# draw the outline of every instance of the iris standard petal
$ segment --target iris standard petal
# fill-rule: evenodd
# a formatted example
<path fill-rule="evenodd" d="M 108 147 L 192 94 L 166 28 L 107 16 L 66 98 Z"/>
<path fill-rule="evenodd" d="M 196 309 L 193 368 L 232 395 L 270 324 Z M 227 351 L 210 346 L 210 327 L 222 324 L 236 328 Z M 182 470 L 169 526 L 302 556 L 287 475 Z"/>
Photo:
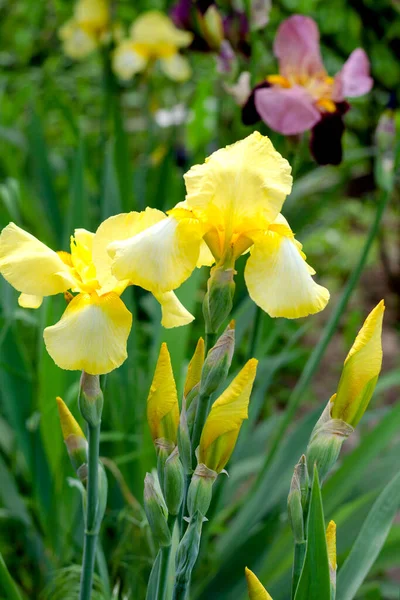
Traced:
<path fill-rule="evenodd" d="M 181 285 L 190 275 L 196 266 L 198 260 L 202 235 L 202 229 L 197 221 L 192 218 L 185 218 L 178 220 L 173 216 L 169 216 L 126 241 L 114 242 L 108 246 L 109 255 L 113 258 L 112 272 L 118 280 L 129 279 L 132 284 L 140 286 L 156 294 L 173 290 Z"/>
<path fill-rule="evenodd" d="M 101 292 L 105 293 L 114 289 L 119 282 L 112 274 L 111 270 L 112 264 L 112 259 L 108 253 L 107 248 L 112 242 L 125 240 L 142 231 L 154 224 L 167 218 L 164 213 L 156 209 L 146 208 L 145 211 L 139 212 L 133 211 L 129 213 L 122 213 L 111 217 L 105 220 L 98 228 L 93 239 L 92 254 L 94 266 L 95 264 L 97 278 L 101 286 Z"/>
<path fill-rule="evenodd" d="M 278 29 L 274 44 L 274 53 L 279 62 L 279 71 L 281 75 L 290 78 L 291 76 L 300 77 L 309 77 L 313 75 L 322 74 L 325 72 L 321 57 L 320 50 L 319 33 L 317 25 L 312 18 L 301 15 L 294 15 L 283 21 Z"/>
<path fill-rule="evenodd" d="M 297 85 L 290 88 L 266 87 L 256 90 L 254 96 L 256 109 L 262 120 L 272 129 L 286 135 L 294 135 L 302 133 L 310 129 L 320 121 L 321 117 L 320 111 L 315 107 L 313 99 L 306 89 Z"/>
<path fill-rule="evenodd" d="M 74 283 L 70 268 L 66 265 L 56 253 L 36 238 L 13 223 L 9 223 L 2 231 L 0 237 L 0 271 L 4 278 L 18 291 L 31 296 L 48 296 L 63 292 L 70 288 Z"/>
<path fill-rule="evenodd" d="M 162 316 L 161 325 L 166 328 L 172 328 L 186 325 L 193 321 L 195 317 L 187 310 L 179 300 L 175 293 L 171 291 L 154 295 L 156 300 L 161 304 Z"/>
<path fill-rule="evenodd" d="M 370 65 L 369 60 L 364 50 L 358 48 L 352 52 L 348 59 L 343 66 L 341 70 L 335 77 L 335 85 L 334 90 L 335 100 L 340 101 L 347 97 L 355 97 L 363 95 L 369 92 L 373 85 L 373 81 L 370 75 Z"/>
<path fill-rule="evenodd" d="M 245 268 L 245 279 L 249 294 L 255 303 L 272 317 L 298 318 L 319 312 L 324 309 L 329 299 L 329 293 L 327 289 L 315 283 L 311 276 L 313 271 L 308 265 L 301 250 L 301 246 L 294 238 L 293 234 L 289 234 L 285 225 L 277 225 L 271 226 L 277 230 L 271 229 L 254 239 L 255 242 Z"/>
<path fill-rule="evenodd" d="M 95 293 L 91 294 L 81 293 L 75 297 L 68 305 L 59 322 L 44 330 L 44 340 L 48 352 L 58 366 L 66 370 L 83 370 L 92 375 L 105 374 L 120 366 L 127 357 L 126 345 L 132 322 L 132 316 L 117 294 L 111 293 L 99 296 Z"/>
<path fill-rule="evenodd" d="M 176 53 L 169 57 L 163 58 L 160 61 L 161 67 L 163 71 L 171 80 L 179 82 L 185 81 L 189 79 L 192 73 L 191 67 L 189 62 L 187 58 L 183 56 L 178 53 Z"/>
<path fill-rule="evenodd" d="M 291 191 L 292 181 L 290 165 L 274 148 L 269 138 L 256 132 L 242 140 L 215 152 L 201 165 L 195 165 L 184 176 L 187 192 L 186 202 L 199 218 L 216 228 L 225 236 L 225 242 L 229 244 L 233 235 L 246 233 L 247 230 L 259 229 L 273 221 L 279 212 L 286 197 Z"/>

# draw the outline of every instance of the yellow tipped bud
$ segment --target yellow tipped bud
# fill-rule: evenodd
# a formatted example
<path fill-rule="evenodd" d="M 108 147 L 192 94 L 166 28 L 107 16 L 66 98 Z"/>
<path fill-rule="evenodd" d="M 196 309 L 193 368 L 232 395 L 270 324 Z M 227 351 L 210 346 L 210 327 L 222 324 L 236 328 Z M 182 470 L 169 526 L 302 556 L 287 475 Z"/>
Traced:
<path fill-rule="evenodd" d="M 210 469 L 219 473 L 223 470 L 233 452 L 242 423 L 248 416 L 248 405 L 258 363 L 257 359 L 250 359 L 224 392 L 214 403 L 205 423 L 200 441 L 199 452 L 199 464 L 203 463 Z"/>
<path fill-rule="evenodd" d="M 184 388 L 184 396 L 187 397 L 190 391 L 200 382 L 202 369 L 204 361 L 205 355 L 205 346 L 203 338 L 199 338 L 195 351 L 191 360 L 188 367 L 187 375 Z"/>
<path fill-rule="evenodd" d="M 367 408 L 375 388 L 382 364 L 382 345 L 381 341 L 383 316 L 385 308 L 383 299 L 371 312 L 364 323 L 345 361 L 331 413 L 332 418 L 342 420 L 353 427 L 357 425 Z"/>
<path fill-rule="evenodd" d="M 175 445 L 177 441 L 177 433 L 179 422 L 179 407 L 176 386 L 171 364 L 170 355 L 166 343 L 162 343 L 161 348 L 149 394 L 147 401 L 147 418 L 153 440 L 164 440 L 170 442 Z"/>
<path fill-rule="evenodd" d="M 329 564 L 331 569 L 335 571 L 337 567 L 336 550 L 336 524 L 332 519 L 328 525 L 326 532 L 326 537 L 328 553 Z"/>
<path fill-rule="evenodd" d="M 71 435 L 85 439 L 85 436 L 81 428 L 76 420 L 64 402 L 60 397 L 56 398 L 59 414 L 61 427 L 64 441 L 66 441 Z"/>
<path fill-rule="evenodd" d="M 250 600 L 272 600 L 272 598 L 256 576 L 251 570 L 246 567 L 245 572 L 247 583 L 248 589 L 248 593 Z"/>

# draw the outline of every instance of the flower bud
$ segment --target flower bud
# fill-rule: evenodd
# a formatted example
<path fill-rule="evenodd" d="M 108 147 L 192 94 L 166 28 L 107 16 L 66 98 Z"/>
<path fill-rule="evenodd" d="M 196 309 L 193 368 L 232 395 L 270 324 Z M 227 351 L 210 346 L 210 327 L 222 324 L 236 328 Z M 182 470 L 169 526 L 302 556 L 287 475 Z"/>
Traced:
<path fill-rule="evenodd" d="M 314 428 L 306 451 L 307 462 L 310 478 L 312 475 L 312 470 L 316 464 L 320 481 L 322 482 L 335 464 L 338 458 L 343 443 L 353 431 L 353 427 L 342 420 L 332 418 L 331 413 L 334 397 L 328 403 L 321 416 Z"/>
<path fill-rule="evenodd" d="M 191 441 L 189 427 L 187 419 L 186 399 L 184 396 L 182 403 L 182 408 L 180 418 L 180 422 L 178 430 L 178 442 L 179 454 L 184 468 L 184 472 L 187 474 L 191 473 L 192 463 Z"/>
<path fill-rule="evenodd" d="M 336 396 L 333 398 L 332 418 L 342 420 L 353 427 L 357 425 L 367 408 L 375 388 L 382 365 L 382 324 L 385 307 L 383 299 L 371 312 L 364 323 L 345 361 Z"/>
<path fill-rule="evenodd" d="M 247 582 L 249 599 L 252 600 L 273 600 L 269 594 L 256 576 L 251 570 L 246 567 L 245 572 Z"/>
<path fill-rule="evenodd" d="M 64 440 L 72 465 L 81 481 L 85 483 L 87 476 L 87 462 L 88 444 L 83 432 L 79 425 L 66 405 L 60 397 L 56 397 L 59 414 L 61 427 Z"/>
<path fill-rule="evenodd" d="M 211 4 L 203 15 L 198 12 L 198 18 L 201 30 L 203 35 L 211 49 L 218 51 L 224 38 L 224 30 L 222 18 L 218 9 L 215 4 Z"/>
<path fill-rule="evenodd" d="M 83 417 L 91 427 L 96 427 L 100 425 L 103 406 L 103 394 L 100 385 L 100 380 L 98 375 L 91 375 L 83 371 L 81 377 L 80 386 L 79 405 L 80 411 Z"/>
<path fill-rule="evenodd" d="M 288 500 L 288 515 L 294 537 L 296 543 L 302 543 L 304 540 L 304 512 L 307 502 L 309 480 L 305 456 L 303 455 L 294 470 Z"/>
<path fill-rule="evenodd" d="M 170 358 L 167 345 L 162 343 L 153 379 L 147 401 L 147 418 L 153 440 L 158 450 L 161 446 L 165 448 L 165 442 L 169 443 L 171 452 L 177 443 L 177 433 L 179 422 L 179 409 L 177 391 Z M 163 445 L 158 444 L 157 440 L 163 440 Z"/>
<path fill-rule="evenodd" d="M 184 387 L 184 397 L 187 398 L 190 392 L 199 384 L 201 377 L 202 370 L 204 362 L 205 354 L 205 346 L 203 338 L 199 338 L 195 351 L 191 360 L 188 366 L 186 379 Z"/>
<path fill-rule="evenodd" d="M 171 535 L 167 524 L 168 512 L 164 500 L 157 488 L 153 476 L 147 472 L 145 479 L 144 492 L 144 507 L 151 531 L 156 542 L 161 546 L 167 546 L 171 545 Z"/>
<path fill-rule="evenodd" d="M 235 334 L 234 321 L 232 321 L 208 353 L 202 370 L 200 386 L 200 395 L 208 397 L 224 382 L 228 374 L 231 364 L 234 350 L 235 340 Z"/>
<path fill-rule="evenodd" d="M 188 491 L 187 503 L 189 515 L 193 515 L 197 510 L 205 517 L 210 505 L 212 497 L 212 487 L 218 475 L 216 472 L 210 469 L 205 465 L 200 463 L 197 466 L 193 474 Z"/>
<path fill-rule="evenodd" d="M 179 451 L 177 446 L 165 462 L 164 473 L 164 498 L 170 515 L 177 515 L 181 506 L 183 500 L 185 483 L 185 478 L 183 466 L 179 456 Z"/>
<path fill-rule="evenodd" d="M 331 520 L 327 528 L 326 532 L 326 536 L 328 555 L 329 566 L 331 585 L 331 587 L 334 591 L 336 588 L 336 573 L 337 569 L 336 546 L 336 526 L 335 522 Z M 334 594 L 332 597 L 335 598 Z"/>
<path fill-rule="evenodd" d="M 219 329 L 231 312 L 233 304 L 233 298 L 235 289 L 234 276 L 236 272 L 232 267 L 226 268 L 224 266 L 216 266 L 211 269 L 210 277 L 207 283 L 207 292 L 204 298 L 203 305 L 203 311 L 206 328 L 206 333 L 217 333 Z"/>
<path fill-rule="evenodd" d="M 160 487 L 164 494 L 164 474 L 165 464 L 168 458 L 174 449 L 174 444 L 167 440 L 163 438 L 159 438 L 155 441 L 155 445 L 157 453 L 157 470 Z"/>
<path fill-rule="evenodd" d="M 190 519 L 189 525 L 185 533 L 178 546 L 176 554 L 176 562 L 175 579 L 174 598 L 184 598 L 191 576 L 191 574 L 197 559 L 199 551 L 203 522 L 205 520 L 203 515 L 198 510 Z"/>
<path fill-rule="evenodd" d="M 220 473 L 224 468 L 233 452 L 242 423 L 248 416 L 248 405 L 258 363 L 257 359 L 250 359 L 218 399 L 214 402 L 204 425 L 200 440 L 198 462 L 203 464 L 213 471 Z"/>

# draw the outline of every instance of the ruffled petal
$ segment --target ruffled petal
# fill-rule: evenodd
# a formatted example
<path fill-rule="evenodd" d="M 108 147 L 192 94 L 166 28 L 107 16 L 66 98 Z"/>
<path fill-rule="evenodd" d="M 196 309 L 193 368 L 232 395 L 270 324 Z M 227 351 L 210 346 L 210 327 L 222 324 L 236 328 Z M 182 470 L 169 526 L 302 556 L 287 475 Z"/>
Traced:
<path fill-rule="evenodd" d="M 4 278 L 18 291 L 31 296 L 47 296 L 64 292 L 74 284 L 70 269 L 62 260 L 59 255 L 36 238 L 13 223 L 9 223 L 3 230 L 0 236 L 0 271 Z"/>
<path fill-rule="evenodd" d="M 249 230 L 259 229 L 273 221 L 279 212 L 286 197 L 291 191 L 292 180 L 290 165 L 274 148 L 269 138 L 256 132 L 234 144 L 213 153 L 203 164 L 192 167 L 184 176 L 187 192 L 186 203 L 200 219 L 216 228 L 225 236 L 228 244 L 235 234 L 242 234 Z"/>
<path fill-rule="evenodd" d="M 254 98 L 257 112 L 265 123 L 272 129 L 286 135 L 294 135 L 302 133 L 312 128 L 321 118 L 321 113 L 315 106 L 311 95 L 303 88 L 299 86 L 295 86 L 290 88 L 266 87 L 256 90 Z"/>
<path fill-rule="evenodd" d="M 125 241 L 114 242 L 108 246 L 109 253 L 113 260 L 112 271 L 115 277 L 120 280 L 129 279 L 132 284 L 138 285 L 156 294 L 173 290 L 181 285 L 190 275 L 196 266 L 198 260 L 202 235 L 202 229 L 198 221 L 192 218 L 184 218 L 180 220 L 170 216 Z"/>
<path fill-rule="evenodd" d="M 340 101 L 347 97 L 355 97 L 363 95 L 369 92 L 373 85 L 373 80 L 370 76 L 370 62 L 364 50 L 359 48 L 353 51 L 339 73 L 336 75 L 335 80 L 334 94 L 335 100 Z"/>
<path fill-rule="evenodd" d="M 279 68 L 280 74 L 286 77 L 308 77 L 325 72 L 321 57 L 320 50 L 319 33 L 317 25 L 312 18 L 301 15 L 294 15 L 283 21 L 278 30 L 274 43 L 274 53 L 279 62 Z"/>
<path fill-rule="evenodd" d="M 192 70 L 189 62 L 187 58 L 177 53 L 169 57 L 163 58 L 160 60 L 160 64 L 163 71 L 167 76 L 174 81 L 181 82 L 188 80 L 192 74 Z"/>
<path fill-rule="evenodd" d="M 105 220 L 98 228 L 93 239 L 92 255 L 94 264 L 96 269 L 96 275 L 101 287 L 101 293 L 112 291 L 121 284 L 112 274 L 111 269 L 112 263 L 112 259 L 107 252 L 107 248 L 112 242 L 125 240 L 142 231 L 154 224 L 166 218 L 164 213 L 156 209 L 146 208 L 146 210 L 141 212 L 134 211 L 113 216 Z M 127 285 L 129 281 L 124 282 Z"/>
<path fill-rule="evenodd" d="M 43 297 L 42 296 L 30 295 L 22 293 L 21 293 L 18 299 L 18 303 L 20 307 L 27 308 L 36 309 L 40 307 L 41 306 L 43 301 Z"/>
<path fill-rule="evenodd" d="M 187 310 L 179 300 L 174 292 L 171 291 L 155 295 L 156 300 L 160 303 L 162 311 L 162 316 L 161 325 L 166 328 L 172 328 L 186 325 L 194 320 L 195 317 Z"/>
<path fill-rule="evenodd" d="M 132 316 L 117 294 L 111 293 L 99 297 L 96 293 L 90 294 L 82 293 L 75 297 L 68 305 L 59 322 L 44 330 L 44 340 L 48 352 L 56 364 L 61 368 L 67 370 L 83 370 L 92 375 L 105 374 L 120 366 L 127 357 L 126 345 L 132 322 Z"/>
<path fill-rule="evenodd" d="M 135 49 L 135 44 L 129 40 L 123 40 L 115 49 L 112 56 L 112 65 L 114 73 L 122 80 L 128 80 L 134 76 L 135 74 L 144 70 L 147 64 L 147 59 L 140 54 Z"/>
<path fill-rule="evenodd" d="M 319 312 L 324 309 L 329 299 L 329 293 L 327 289 L 315 283 L 311 276 L 313 272 L 307 264 L 300 245 L 288 231 L 286 225 L 271 225 L 271 229 L 256 238 L 245 268 L 245 279 L 249 293 L 254 302 L 272 317 L 298 318 Z"/>

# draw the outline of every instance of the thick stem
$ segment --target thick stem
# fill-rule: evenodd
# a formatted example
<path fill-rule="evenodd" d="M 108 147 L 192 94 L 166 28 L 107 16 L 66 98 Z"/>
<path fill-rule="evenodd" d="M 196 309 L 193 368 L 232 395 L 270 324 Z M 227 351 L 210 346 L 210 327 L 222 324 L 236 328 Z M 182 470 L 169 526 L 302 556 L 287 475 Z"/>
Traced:
<path fill-rule="evenodd" d="M 307 541 L 299 542 L 294 544 L 294 557 L 292 579 L 292 591 L 291 596 L 292 600 L 294 599 L 297 587 L 300 577 L 304 562 L 305 554 L 306 553 Z"/>
<path fill-rule="evenodd" d="M 88 466 L 87 497 L 84 546 L 80 591 L 79 600 L 90 600 L 93 582 L 93 577 L 98 531 L 98 525 L 96 521 L 98 506 L 98 473 L 100 424 L 96 426 L 88 424 Z"/>
<path fill-rule="evenodd" d="M 161 548 L 161 558 L 159 566 L 158 581 L 156 597 L 156 600 L 164 600 L 166 596 L 166 593 L 168 585 L 168 576 L 172 544 L 168 546 Z M 172 538 L 172 536 L 176 520 L 176 516 L 170 515 L 168 519 L 168 523 Z"/>

